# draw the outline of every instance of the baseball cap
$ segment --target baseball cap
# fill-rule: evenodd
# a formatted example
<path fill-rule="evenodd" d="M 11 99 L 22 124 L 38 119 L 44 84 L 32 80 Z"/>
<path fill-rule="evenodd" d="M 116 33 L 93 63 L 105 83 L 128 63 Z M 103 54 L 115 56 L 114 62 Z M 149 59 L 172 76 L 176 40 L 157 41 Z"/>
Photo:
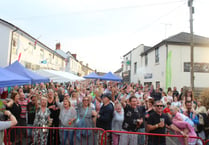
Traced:
<path fill-rule="evenodd" d="M 102 93 L 102 98 L 105 97 L 106 97 L 110 100 L 112 100 L 112 94 L 108 92 L 103 94 Z"/>

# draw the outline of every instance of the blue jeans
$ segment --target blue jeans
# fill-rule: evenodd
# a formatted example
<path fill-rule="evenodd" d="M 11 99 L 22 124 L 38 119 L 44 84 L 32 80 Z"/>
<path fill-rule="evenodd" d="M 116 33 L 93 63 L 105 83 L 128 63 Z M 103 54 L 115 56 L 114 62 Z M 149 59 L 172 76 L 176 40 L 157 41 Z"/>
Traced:
<path fill-rule="evenodd" d="M 144 145 L 145 143 L 145 135 L 138 135 L 138 145 Z M 140 128 L 136 131 L 138 132 L 145 133 L 145 128 Z"/>
<path fill-rule="evenodd" d="M 59 131 L 62 133 L 60 133 L 61 145 L 66 145 L 67 143 L 67 139 L 70 144 L 71 145 L 75 144 L 74 143 L 74 131 L 72 130 L 68 131 L 70 130 L 63 130 Z"/>
<path fill-rule="evenodd" d="M 27 130 L 27 135 L 28 137 L 32 137 L 32 130 L 33 129 L 29 128 Z M 33 124 L 27 124 L 27 126 L 32 127 L 33 127 Z"/>

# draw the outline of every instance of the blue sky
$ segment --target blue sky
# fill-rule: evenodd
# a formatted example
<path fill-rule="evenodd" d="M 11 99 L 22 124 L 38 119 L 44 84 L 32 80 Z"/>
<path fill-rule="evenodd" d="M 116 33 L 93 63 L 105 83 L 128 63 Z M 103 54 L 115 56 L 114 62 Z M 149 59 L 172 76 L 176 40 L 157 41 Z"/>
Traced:
<path fill-rule="evenodd" d="M 69 51 L 77 54 L 79 60 L 89 64 L 89 66 L 100 71 L 115 71 L 121 67 L 121 57 L 135 47 L 141 44 L 152 46 L 161 41 L 165 38 L 183 31 L 185 32 L 189 32 L 189 10 L 187 4 L 187 0 L 105 0 L 17 0 L 0 0 L 0 14 L 1 18 L 19 27 L 36 38 L 54 50 L 56 42 L 61 42 L 61 49 L 65 51 Z M 209 21 L 207 17 L 209 13 L 208 7 L 209 1 L 207 0 L 194 0 L 195 11 L 194 18 L 194 32 L 205 37 L 209 37 Z"/>

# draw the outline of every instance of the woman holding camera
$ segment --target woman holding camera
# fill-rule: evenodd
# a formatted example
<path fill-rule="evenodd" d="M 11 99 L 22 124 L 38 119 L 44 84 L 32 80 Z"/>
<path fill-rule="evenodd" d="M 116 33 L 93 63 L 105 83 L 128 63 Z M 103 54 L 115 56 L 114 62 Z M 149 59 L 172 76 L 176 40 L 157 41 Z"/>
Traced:
<path fill-rule="evenodd" d="M 14 91 L 15 92 L 12 92 L 11 96 L 11 100 L 7 103 L 5 103 L 6 107 L 15 117 L 18 123 L 17 124 L 18 127 L 19 125 L 21 111 L 21 107 L 19 103 L 18 104 L 19 99 L 19 95 L 18 92 Z M 11 142 L 19 143 L 19 141 L 20 137 L 17 136 L 19 136 L 21 132 L 20 133 L 20 129 L 11 129 L 11 139 L 10 137 Z"/>

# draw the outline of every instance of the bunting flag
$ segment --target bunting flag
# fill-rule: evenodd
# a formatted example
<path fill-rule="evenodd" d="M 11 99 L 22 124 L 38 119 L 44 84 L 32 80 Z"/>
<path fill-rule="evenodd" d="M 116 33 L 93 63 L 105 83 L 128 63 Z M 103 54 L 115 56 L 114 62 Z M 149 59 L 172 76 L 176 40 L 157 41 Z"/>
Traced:
<path fill-rule="evenodd" d="M 41 63 L 46 64 L 47 64 L 47 60 L 42 60 Z"/>
<path fill-rule="evenodd" d="M 130 60 L 127 60 L 126 63 L 128 65 L 130 65 Z"/>
<path fill-rule="evenodd" d="M 21 51 L 18 56 L 18 63 L 20 61 L 21 57 Z"/>
<path fill-rule="evenodd" d="M 35 40 L 34 45 L 34 49 L 36 49 L 37 41 L 38 40 Z"/>
<path fill-rule="evenodd" d="M 37 40 L 35 40 L 33 44 L 33 42 L 29 42 L 29 46 L 30 45 L 35 48 L 33 49 L 36 49 L 37 44 Z"/>
<path fill-rule="evenodd" d="M 172 51 L 169 51 L 167 59 L 166 68 L 166 88 L 167 90 L 170 86 L 171 87 L 172 73 L 171 61 L 172 55 Z"/>

